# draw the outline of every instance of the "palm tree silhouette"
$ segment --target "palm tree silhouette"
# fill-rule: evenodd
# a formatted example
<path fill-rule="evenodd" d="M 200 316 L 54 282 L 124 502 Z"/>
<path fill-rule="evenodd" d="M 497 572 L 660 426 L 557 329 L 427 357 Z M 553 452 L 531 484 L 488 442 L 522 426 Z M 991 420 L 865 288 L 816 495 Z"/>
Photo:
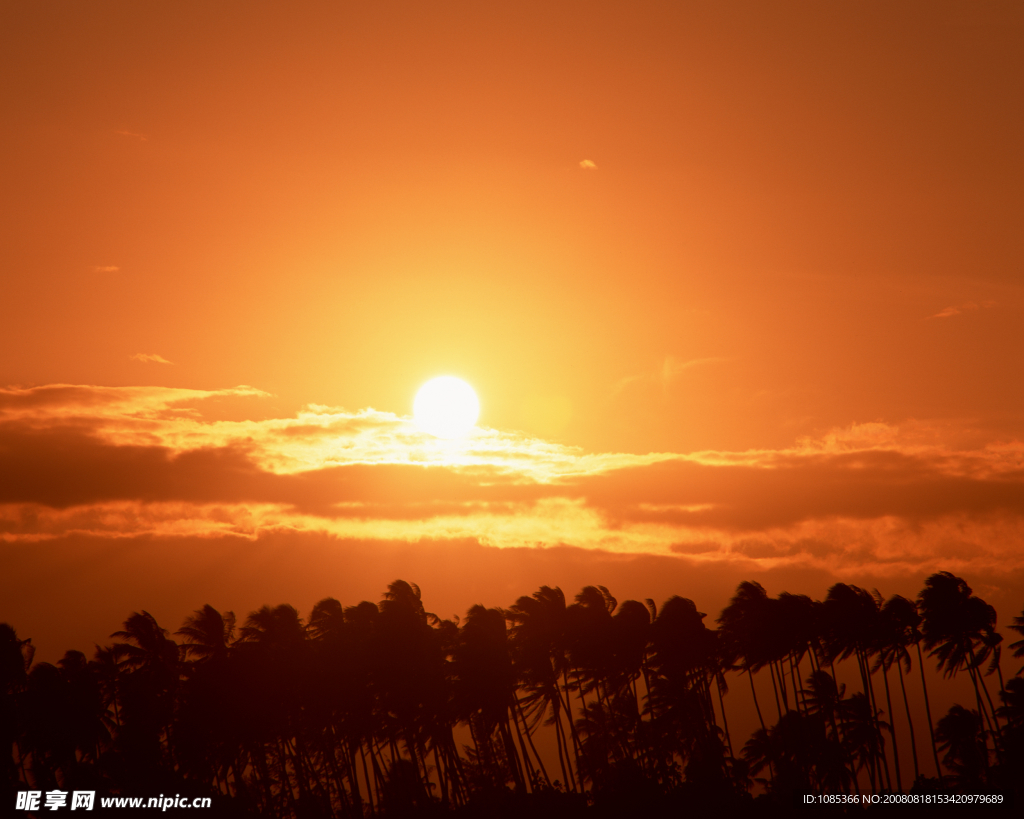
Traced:
<path fill-rule="evenodd" d="M 982 788 L 983 774 L 988 767 L 988 748 L 984 736 L 984 728 L 978 712 L 966 709 L 959 705 L 953 705 L 947 714 L 939 720 L 936 732 L 940 750 L 946 752 L 943 761 L 952 774 L 953 781 L 961 788 L 968 790 Z"/>
<path fill-rule="evenodd" d="M 457 625 L 425 612 L 418 587 L 399 580 L 391 583 L 379 607 L 380 613 L 377 623 L 378 649 L 375 654 L 377 689 L 382 711 L 393 719 L 393 727 L 388 738 L 393 758 L 397 758 L 397 742 L 400 737 L 425 787 L 429 787 L 428 752 L 433 752 L 444 803 L 450 798 L 450 786 L 461 788 L 459 768 L 451 728 L 454 718 L 450 693 L 451 683 L 447 661 L 457 637 Z"/>
<path fill-rule="evenodd" d="M 522 699 L 527 716 L 532 719 L 528 730 L 532 731 L 550 709 L 551 714 L 544 723 L 555 727 L 556 743 L 564 783 L 574 791 L 578 791 L 569 752 L 565 729 L 562 723 L 562 713 L 566 713 L 573 739 L 574 757 L 578 765 L 578 743 L 569 703 L 565 597 L 560 589 L 543 586 L 530 597 L 522 596 L 505 613 L 512 625 L 510 635 L 517 675 L 526 688 L 526 694 Z M 563 683 L 566 698 L 563 702 Z"/>
<path fill-rule="evenodd" d="M 914 724 L 904 681 L 904 672 L 910 673 L 912 664 L 908 648 L 911 644 L 917 646 L 932 750 L 937 776 L 942 776 L 935 742 L 926 682 L 923 673 L 923 665 L 920 654 L 920 642 L 922 637 L 919 629 L 921 618 L 913 601 L 898 595 L 893 595 L 882 605 L 878 647 L 879 658 L 876 664 L 882 664 L 884 670 L 896 664 L 908 725 L 916 782 L 921 776 L 917 752 Z"/>
<path fill-rule="evenodd" d="M 253 610 L 237 630 L 234 615 L 206 605 L 188 615 L 178 632 L 180 647 L 147 611 L 133 612 L 92 661 L 72 650 L 58 662 L 32 664 L 32 644 L 0 623 L 0 748 L 9 748 L 0 785 L 10 789 L 83 787 L 114 793 L 202 788 L 244 813 L 295 819 L 338 817 L 548 814 L 635 809 L 658 815 L 751 801 L 749 775 L 763 775 L 768 808 L 786 805 L 794 792 L 859 793 L 864 777 L 875 792 L 890 786 L 886 739 L 891 740 L 895 787 L 902 788 L 900 761 L 909 742 L 917 789 L 1012 789 L 1024 764 L 1024 677 L 1015 676 L 999 688 L 1000 708 L 994 708 L 984 679 L 1000 670 L 995 612 L 958 577 L 942 572 L 929 577 L 918 602 L 838 583 L 822 602 L 785 592 L 772 599 L 758 583 L 742 582 L 712 631 L 694 601 L 673 595 L 660 608 L 631 599 L 619 604 L 605 586 L 585 586 L 568 606 L 560 588 L 544 586 L 506 610 L 474 605 L 463 620 L 443 620 L 426 611 L 418 587 L 399 579 L 388 586 L 381 601 L 348 606 L 331 597 L 317 602 L 306 621 L 288 604 Z M 947 677 L 966 669 L 972 680 L 976 709 L 957 705 L 934 726 L 933 759 L 941 778 L 927 781 L 920 772 L 913 711 L 904 676 L 912 671 L 911 646 L 916 647 L 929 729 L 933 729 L 921 642 Z M 746 673 L 761 724 L 734 759 L 726 718 L 727 674 Z M 754 675 L 767 668 L 779 718 L 767 726 L 758 701 Z M 908 730 L 894 731 L 891 670 L 895 664 Z M 561 780 L 550 781 L 541 753 L 545 733 L 558 752 Z M 847 658 L 858 665 L 860 689 L 851 695 L 835 676 Z M 872 682 L 880 671 L 887 711 L 879 709 Z M 989 762 L 988 736 L 996 742 L 997 765 Z M 456 729 L 472 737 L 456 748 Z M 1010 628 L 1024 635 L 1024 614 Z M 1024 639 L 1010 649 L 1024 656 Z"/>
<path fill-rule="evenodd" d="M 857 713 L 859 718 L 865 716 L 876 723 L 874 729 L 863 736 L 870 736 L 872 752 L 866 756 L 870 763 L 869 771 L 874 789 L 876 778 L 880 782 L 883 776 L 890 791 L 892 785 L 881 732 L 882 723 L 878 717 L 880 710 L 877 706 L 871 676 L 870 656 L 875 650 L 881 625 L 879 601 L 867 591 L 856 586 L 839 583 L 829 589 L 822 608 L 825 633 L 824 640 L 826 653 L 830 662 L 852 656 L 856 659 L 866 702 Z M 870 747 L 862 742 L 861 747 Z"/>
<path fill-rule="evenodd" d="M 223 660 L 227 655 L 229 647 L 234 638 L 235 624 L 235 614 L 229 611 L 222 614 L 207 603 L 202 609 L 196 611 L 188 617 L 182 627 L 175 633 L 184 636 L 186 643 L 182 648 L 186 656 L 190 656 L 199 659 Z"/>
<path fill-rule="evenodd" d="M 28 780 L 25 768 L 25 749 L 19 741 L 25 730 L 18 702 L 27 683 L 28 673 L 35 650 L 30 639 L 19 639 L 15 629 L 7 623 L 0 623 L 0 709 L 0 747 L 3 756 L 4 782 L 14 788 L 19 780 L 19 771 L 22 778 Z"/>
<path fill-rule="evenodd" d="M 884 614 L 884 598 L 876 588 L 872 594 L 875 605 L 876 613 L 873 632 L 874 642 L 872 649 L 876 654 L 877 658 L 873 667 L 869 668 L 869 674 L 881 669 L 886 701 L 886 707 L 889 718 L 888 729 L 890 736 L 898 792 L 902 793 L 903 789 L 899 755 L 899 746 L 894 727 L 895 720 L 888 677 L 888 671 L 890 664 L 886 659 L 890 641 L 887 627 L 889 623 Z M 915 753 L 915 768 L 916 766 L 916 751 Z"/>
<path fill-rule="evenodd" d="M 1024 610 L 1020 616 L 1015 616 L 1013 622 L 1008 628 L 1016 632 L 1022 636 L 1022 639 L 1010 644 L 1009 647 L 1013 652 L 1013 656 L 1018 659 L 1024 658 Z M 1016 675 L 1018 676 L 1024 673 L 1024 665 L 1016 671 Z"/>
<path fill-rule="evenodd" d="M 676 757 L 685 764 L 683 774 L 687 781 L 701 783 L 702 787 L 729 788 L 733 766 L 724 741 L 724 733 L 717 724 L 710 684 L 717 681 L 720 667 L 719 640 L 703 623 L 705 616 L 690 599 L 673 596 L 660 609 L 651 627 L 651 664 L 653 672 L 647 710 L 651 714 L 655 737 L 662 751 L 655 756 L 659 777 L 671 779 L 677 770 Z"/>
<path fill-rule="evenodd" d="M 532 764 L 520 734 L 522 757 L 516 749 L 510 723 L 514 713 L 514 701 L 516 694 L 516 675 L 508 642 L 504 612 L 477 605 L 470 609 L 460 631 L 452 656 L 452 669 L 454 680 L 454 697 L 459 718 L 469 725 L 476 740 L 477 754 L 490 761 L 497 759 L 494 753 L 481 753 L 489 746 L 492 733 L 498 732 L 503 752 L 501 774 L 489 773 L 493 783 L 503 785 L 506 781 L 513 780 L 517 789 L 526 789 L 526 782 L 534 780 Z"/>
<path fill-rule="evenodd" d="M 767 735 L 767 729 L 754 686 L 753 674 L 769 662 L 766 648 L 768 644 L 767 593 L 759 583 L 745 581 L 739 585 L 735 595 L 718 619 L 721 634 L 720 649 L 725 664 L 729 667 L 738 667 L 747 674 L 754 703 L 762 731 Z"/>
<path fill-rule="evenodd" d="M 992 607 L 973 594 L 971 589 L 964 580 L 947 572 L 940 572 L 930 576 L 919 595 L 919 606 L 922 617 L 922 635 L 930 656 L 937 657 L 939 670 L 944 670 L 946 677 L 953 677 L 962 669 L 967 668 L 975 693 L 978 712 L 995 740 L 997 754 L 999 750 L 999 729 L 994 707 L 979 667 L 992 653 L 998 642 L 995 630 L 996 614 Z M 980 691 L 984 691 L 990 710 L 986 710 Z"/>
<path fill-rule="evenodd" d="M 118 665 L 117 697 L 120 704 L 121 727 L 117 739 L 126 759 L 144 766 L 150 771 L 171 764 L 173 744 L 170 734 L 179 679 L 179 648 L 148 611 L 133 612 L 124 623 L 124 628 L 110 635 L 119 640 L 112 646 L 112 654 Z"/>

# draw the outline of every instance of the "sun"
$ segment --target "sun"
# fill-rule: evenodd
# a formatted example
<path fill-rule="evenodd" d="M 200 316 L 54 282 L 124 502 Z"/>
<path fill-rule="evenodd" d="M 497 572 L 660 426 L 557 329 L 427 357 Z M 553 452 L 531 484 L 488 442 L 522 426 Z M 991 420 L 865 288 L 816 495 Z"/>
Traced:
<path fill-rule="evenodd" d="M 451 439 L 465 437 L 474 427 L 479 416 L 480 406 L 476 393 L 468 383 L 454 376 L 439 376 L 425 383 L 419 390 L 414 400 L 413 411 L 415 423 L 423 430 L 438 437 Z"/>

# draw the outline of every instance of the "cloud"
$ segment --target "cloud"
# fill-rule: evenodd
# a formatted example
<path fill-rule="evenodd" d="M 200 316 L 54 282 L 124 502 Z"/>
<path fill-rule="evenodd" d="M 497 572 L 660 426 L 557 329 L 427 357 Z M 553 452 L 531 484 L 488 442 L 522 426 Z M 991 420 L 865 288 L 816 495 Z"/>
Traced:
<path fill-rule="evenodd" d="M 727 360 L 719 357 L 710 357 L 682 360 L 670 355 L 665 357 L 659 367 L 651 371 L 625 377 L 616 382 L 612 388 L 612 394 L 617 395 L 635 385 L 641 384 L 656 385 L 665 391 L 680 379 L 685 372 L 695 367 Z"/>
<path fill-rule="evenodd" d="M 98 265 L 92 267 L 93 272 L 100 273 L 108 273 L 117 272 L 121 269 L 117 266 L 109 265 Z"/>
<path fill-rule="evenodd" d="M 579 167 L 584 170 L 596 170 L 597 168 L 596 163 L 589 159 L 585 159 L 579 162 Z"/>
<path fill-rule="evenodd" d="M 991 308 L 995 306 L 996 301 L 986 301 L 979 303 L 971 301 L 960 305 L 947 307 L 927 318 L 948 318 L 959 315 L 963 313 L 978 310 L 984 308 Z"/>
<path fill-rule="evenodd" d="M 894 426 L 879 422 L 850 425 L 781 449 L 676 453 L 590 453 L 515 433 L 483 428 L 462 442 L 441 441 L 419 431 L 410 418 L 369 409 L 356 411 L 312 405 L 290 417 L 208 421 L 202 408 L 213 399 L 261 400 L 266 394 L 247 386 L 215 391 L 52 385 L 43 387 L 0 389 L 0 447 L 6 468 L 0 473 L 0 540 L 28 542 L 80 534 L 109 538 L 190 536 L 259 538 L 269 533 L 314 533 L 369 542 L 467 539 L 498 548 L 574 547 L 620 554 L 657 554 L 704 563 L 729 562 L 766 568 L 788 565 L 829 571 L 918 572 L 969 565 L 1005 572 L 1024 568 L 1024 443 L 1013 441 L 957 449 L 945 426 L 921 421 Z M 662 372 L 683 373 L 693 362 L 671 362 Z"/>
<path fill-rule="evenodd" d="M 145 363 L 158 363 L 168 365 L 170 365 L 174 363 L 157 354 L 151 354 L 140 353 L 130 356 L 130 360 L 136 360 Z"/>
<path fill-rule="evenodd" d="M 42 425 L 59 423 L 64 419 L 72 419 L 78 423 L 96 424 L 108 420 L 112 425 L 122 428 L 129 426 L 135 420 L 174 415 L 192 411 L 187 405 L 224 397 L 270 397 L 267 393 L 246 385 L 226 389 L 210 391 L 159 387 L 108 387 L 92 385 L 53 384 L 27 388 L 14 387 L 0 388 L 0 423 L 18 420 L 35 421 Z"/>

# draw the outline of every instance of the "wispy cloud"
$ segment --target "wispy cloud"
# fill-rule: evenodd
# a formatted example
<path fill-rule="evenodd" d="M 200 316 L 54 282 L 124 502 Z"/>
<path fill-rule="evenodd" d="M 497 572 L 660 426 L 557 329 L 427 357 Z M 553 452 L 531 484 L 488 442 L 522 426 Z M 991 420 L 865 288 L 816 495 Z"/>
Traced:
<path fill-rule="evenodd" d="M 993 308 L 997 302 L 988 300 L 990 301 L 977 302 L 971 301 L 959 305 L 946 307 L 937 313 L 927 318 L 950 318 L 968 312 L 974 311 L 985 308 Z"/>
<path fill-rule="evenodd" d="M 585 159 L 579 162 L 579 167 L 584 170 L 596 170 L 598 166 L 597 166 L 595 162 L 589 159 Z"/>
<path fill-rule="evenodd" d="M 152 354 L 138 353 L 130 356 L 130 359 L 146 363 L 156 363 L 168 365 L 172 365 L 172 362 L 157 354 Z"/>
<path fill-rule="evenodd" d="M 108 273 L 117 272 L 121 269 L 117 266 L 111 265 L 96 265 L 91 268 L 93 272 L 100 273 Z"/>
<path fill-rule="evenodd" d="M 148 139 L 145 135 L 135 132 L 124 130 L 118 130 L 113 133 L 125 136 L 134 138 L 147 143 Z"/>
<path fill-rule="evenodd" d="M 682 360 L 670 355 L 664 358 L 660 366 L 653 370 L 625 377 L 617 381 L 612 388 L 613 396 L 621 393 L 632 386 L 643 384 L 659 386 L 662 391 L 666 391 L 684 375 L 682 374 L 695 367 L 727 360 L 720 357 L 710 357 Z"/>

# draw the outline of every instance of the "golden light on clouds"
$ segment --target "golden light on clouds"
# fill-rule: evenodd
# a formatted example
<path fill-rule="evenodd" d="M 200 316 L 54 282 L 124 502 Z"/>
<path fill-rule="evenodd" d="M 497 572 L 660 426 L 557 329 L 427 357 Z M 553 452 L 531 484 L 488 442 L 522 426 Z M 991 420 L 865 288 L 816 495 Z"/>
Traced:
<path fill-rule="evenodd" d="M 470 540 L 499 549 L 563 545 L 623 554 L 671 554 L 704 563 L 826 568 L 835 572 L 923 572 L 968 564 L 1003 571 L 1024 568 L 1024 444 L 1008 443 L 956 449 L 948 445 L 949 432 L 923 422 L 900 428 L 879 423 L 850 426 L 780 449 L 683 453 L 594 453 L 513 432 L 482 428 L 457 441 L 425 435 L 418 421 L 383 411 L 310 406 L 290 417 L 207 419 L 203 408 L 223 399 L 266 403 L 273 398 L 249 387 L 211 391 L 57 385 L 45 388 L 0 390 L 0 443 L 10 467 L 0 481 L 0 540 L 26 542 L 78 535 L 115 538 L 184 536 L 257 538 L 274 533 L 314 533 L 362 541 Z M 463 425 L 474 415 L 467 404 L 440 402 L 447 412 L 461 412 Z"/>

